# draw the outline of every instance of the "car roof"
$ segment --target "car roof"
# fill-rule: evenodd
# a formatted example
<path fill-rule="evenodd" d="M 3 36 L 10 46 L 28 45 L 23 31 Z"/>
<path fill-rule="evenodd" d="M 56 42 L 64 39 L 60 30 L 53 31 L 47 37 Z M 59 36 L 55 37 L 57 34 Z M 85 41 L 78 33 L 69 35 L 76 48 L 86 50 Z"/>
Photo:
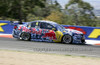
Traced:
<path fill-rule="evenodd" d="M 31 22 L 43 22 L 53 24 L 58 24 L 56 22 L 44 20 L 38 20 L 34 21 Z"/>

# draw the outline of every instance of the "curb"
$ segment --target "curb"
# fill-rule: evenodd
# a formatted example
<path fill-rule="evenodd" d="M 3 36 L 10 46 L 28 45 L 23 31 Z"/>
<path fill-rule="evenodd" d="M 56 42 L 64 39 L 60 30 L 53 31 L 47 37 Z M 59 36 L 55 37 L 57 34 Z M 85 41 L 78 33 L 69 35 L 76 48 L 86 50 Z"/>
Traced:
<path fill-rule="evenodd" d="M 96 43 L 98 44 L 94 44 L 96 45 L 100 45 L 100 43 Z"/>
<path fill-rule="evenodd" d="M 86 40 L 87 43 L 85 44 L 96 45 L 100 45 L 100 41 L 96 40 Z"/>
<path fill-rule="evenodd" d="M 9 38 L 13 38 L 12 34 L 0 34 L 0 37 Z"/>

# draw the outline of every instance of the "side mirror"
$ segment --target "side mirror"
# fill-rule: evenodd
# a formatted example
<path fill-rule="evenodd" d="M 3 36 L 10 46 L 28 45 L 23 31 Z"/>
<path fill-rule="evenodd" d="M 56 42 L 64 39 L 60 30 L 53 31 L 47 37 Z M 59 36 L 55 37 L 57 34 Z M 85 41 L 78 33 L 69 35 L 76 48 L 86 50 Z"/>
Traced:
<path fill-rule="evenodd" d="M 57 31 L 57 29 L 56 28 L 52 28 L 52 30 Z"/>

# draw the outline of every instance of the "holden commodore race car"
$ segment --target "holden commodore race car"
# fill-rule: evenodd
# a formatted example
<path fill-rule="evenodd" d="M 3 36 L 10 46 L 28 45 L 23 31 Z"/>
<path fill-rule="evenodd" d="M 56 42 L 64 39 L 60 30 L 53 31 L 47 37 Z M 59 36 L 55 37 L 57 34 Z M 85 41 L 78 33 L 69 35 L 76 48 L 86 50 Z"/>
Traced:
<path fill-rule="evenodd" d="M 14 38 L 17 38 L 23 40 L 28 40 L 39 41 L 54 42 L 62 42 L 67 44 L 74 43 L 83 43 L 81 44 L 85 43 L 85 38 L 83 33 L 79 31 L 71 29 L 66 29 L 61 25 L 51 21 L 40 20 L 36 20 L 36 21 L 29 22 L 21 25 L 16 25 L 14 26 L 13 33 L 12 34 Z"/>

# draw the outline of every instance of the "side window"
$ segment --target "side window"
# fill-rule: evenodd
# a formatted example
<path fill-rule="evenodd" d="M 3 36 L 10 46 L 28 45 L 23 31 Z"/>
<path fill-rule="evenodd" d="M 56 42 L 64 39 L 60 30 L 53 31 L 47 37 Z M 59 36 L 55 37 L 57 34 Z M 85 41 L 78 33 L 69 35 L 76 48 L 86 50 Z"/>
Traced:
<path fill-rule="evenodd" d="M 23 25 L 27 27 L 28 25 L 28 23 L 26 23 Z"/>
<path fill-rule="evenodd" d="M 41 29 L 45 29 L 46 25 L 46 23 L 42 23 L 44 22 L 40 23 L 40 27 Z"/>
<path fill-rule="evenodd" d="M 31 27 L 31 24 L 29 23 L 28 22 L 27 27 Z"/>
<path fill-rule="evenodd" d="M 31 27 L 35 27 L 36 26 L 36 22 L 32 22 L 31 25 Z"/>
<path fill-rule="evenodd" d="M 57 29 L 60 31 L 64 30 L 63 29 L 63 27 L 59 25 L 58 24 Z"/>
<path fill-rule="evenodd" d="M 47 24 L 47 29 L 52 29 L 54 27 L 50 24 Z"/>
<path fill-rule="evenodd" d="M 41 24 L 40 22 L 40 28 L 45 29 L 52 29 L 53 27 L 51 24 L 42 22 Z"/>

